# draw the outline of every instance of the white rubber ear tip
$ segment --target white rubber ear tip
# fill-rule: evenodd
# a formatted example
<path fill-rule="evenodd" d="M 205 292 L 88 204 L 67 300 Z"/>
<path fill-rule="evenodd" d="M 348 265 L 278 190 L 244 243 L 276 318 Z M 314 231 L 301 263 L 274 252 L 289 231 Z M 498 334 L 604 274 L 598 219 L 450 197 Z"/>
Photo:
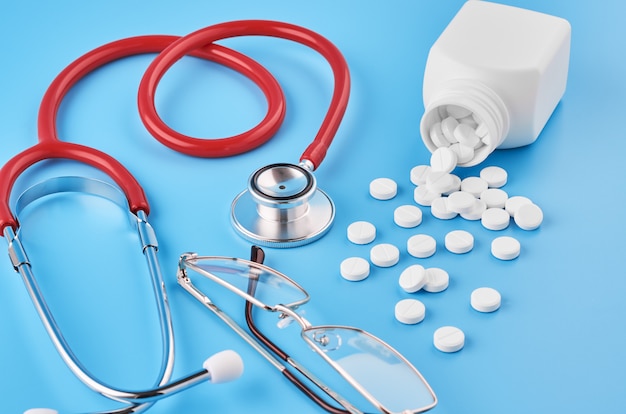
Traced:
<path fill-rule="evenodd" d="M 213 383 L 222 383 L 234 380 L 240 377 L 243 372 L 243 361 L 239 355 L 239 354 L 231 350 L 226 350 L 217 353 L 208 358 L 203 364 L 203 368 L 207 370 L 211 376 L 210 381 Z"/>
<path fill-rule="evenodd" d="M 31 408 L 24 412 L 24 414 L 58 414 L 58 411 L 53 409 L 47 408 Z"/>

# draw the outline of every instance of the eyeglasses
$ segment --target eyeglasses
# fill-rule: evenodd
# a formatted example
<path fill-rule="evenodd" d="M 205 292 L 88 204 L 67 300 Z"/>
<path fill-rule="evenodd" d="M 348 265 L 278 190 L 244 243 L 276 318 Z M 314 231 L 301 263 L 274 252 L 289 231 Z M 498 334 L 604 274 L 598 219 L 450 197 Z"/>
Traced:
<path fill-rule="evenodd" d="M 254 321 L 252 309 L 257 307 L 269 312 L 277 313 L 280 319 L 290 318 L 299 325 L 301 339 L 324 361 L 376 409 L 383 413 L 421 413 L 432 409 L 437 403 L 437 398 L 431 388 L 416 368 L 395 349 L 370 333 L 354 327 L 325 325 L 316 327 L 298 313 L 297 309 L 309 301 L 309 295 L 301 286 L 283 274 L 263 264 L 264 252 L 254 245 L 251 260 L 212 256 L 199 256 L 193 252 L 181 255 L 177 277 L 179 284 L 201 303 L 219 317 L 252 346 L 300 390 L 326 411 L 333 413 L 361 413 L 365 412 L 323 382 L 306 367 L 293 359 L 260 331 Z M 238 324 L 192 283 L 189 270 L 194 274 L 203 276 L 237 294 L 246 300 L 245 311 L 249 332 Z M 294 369 L 341 407 L 337 407 L 318 394 L 283 363 Z"/>

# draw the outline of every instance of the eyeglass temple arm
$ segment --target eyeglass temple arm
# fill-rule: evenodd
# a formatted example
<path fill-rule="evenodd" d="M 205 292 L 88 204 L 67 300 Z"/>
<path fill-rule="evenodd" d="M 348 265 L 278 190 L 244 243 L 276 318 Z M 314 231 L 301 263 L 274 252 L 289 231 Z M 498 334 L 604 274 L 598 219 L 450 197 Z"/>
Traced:
<path fill-rule="evenodd" d="M 268 338 L 256 327 L 253 317 L 253 304 L 246 300 L 245 311 L 245 317 L 247 325 L 251 333 L 272 352 L 284 361 L 290 363 L 290 356 Z M 323 409 L 329 413 L 338 414 L 344 414 L 349 413 L 349 411 L 335 407 L 331 405 L 319 396 L 292 373 L 289 370 L 285 369 L 281 371 L 283 375 L 301 391 Z M 250 260 L 257 263 L 262 264 L 265 258 L 265 254 L 261 247 L 252 245 Z M 257 284 L 255 279 L 250 278 L 247 294 L 254 296 Z"/>

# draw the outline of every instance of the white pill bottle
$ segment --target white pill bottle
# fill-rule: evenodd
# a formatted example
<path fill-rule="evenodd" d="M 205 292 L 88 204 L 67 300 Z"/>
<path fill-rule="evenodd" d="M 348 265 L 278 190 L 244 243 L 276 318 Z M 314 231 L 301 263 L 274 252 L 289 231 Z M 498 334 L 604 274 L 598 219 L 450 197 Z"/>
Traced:
<path fill-rule="evenodd" d="M 448 146 L 458 154 L 458 166 L 473 166 L 483 161 L 497 148 L 514 148 L 534 143 L 565 92 L 569 62 L 571 31 L 570 24 L 562 18 L 515 7 L 483 1 L 467 1 L 433 45 L 429 53 L 424 75 L 423 94 L 425 110 L 420 126 L 422 140 L 431 152 L 442 146 Z M 457 124 L 467 124 L 472 128 L 462 127 L 456 131 Z"/>

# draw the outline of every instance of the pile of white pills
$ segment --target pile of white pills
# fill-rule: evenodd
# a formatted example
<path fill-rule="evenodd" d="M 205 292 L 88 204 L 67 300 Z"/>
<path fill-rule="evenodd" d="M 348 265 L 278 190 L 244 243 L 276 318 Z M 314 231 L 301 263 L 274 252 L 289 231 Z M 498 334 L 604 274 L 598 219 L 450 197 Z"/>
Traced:
<path fill-rule="evenodd" d="M 500 167 L 490 166 L 483 168 L 477 177 L 462 178 L 452 173 L 458 165 L 467 162 L 480 147 L 487 145 L 490 138 L 481 124 L 462 108 L 448 106 L 442 120 L 431 127 L 431 138 L 438 148 L 431 154 L 430 165 L 418 165 L 410 170 L 410 180 L 415 186 L 413 198 L 417 205 L 407 204 L 394 208 L 393 221 L 397 226 L 408 229 L 417 228 L 422 222 L 424 216 L 420 207 L 430 207 L 431 215 L 440 220 L 450 220 L 458 216 L 471 221 L 480 221 L 484 228 L 496 232 L 507 229 L 513 221 L 519 229 L 530 231 L 537 229 L 543 223 L 543 212 L 530 198 L 522 196 L 510 196 L 503 188 L 508 180 L 508 173 Z M 369 251 L 369 261 L 359 257 L 346 258 L 341 264 L 341 275 L 349 281 L 363 281 L 370 273 L 370 263 L 380 268 L 394 267 L 400 261 L 400 249 L 392 244 L 386 243 L 372 244 L 378 234 L 375 225 L 366 221 L 358 221 L 348 225 L 347 236 L 352 243 L 359 245 L 373 244 Z M 418 264 L 411 264 L 400 272 L 398 283 L 401 289 L 408 294 L 419 292 L 437 293 L 445 291 L 449 287 L 450 277 L 446 270 L 436 267 L 426 268 Z M 433 341 L 436 348 L 443 352 L 456 352 L 463 348 L 465 343 L 465 334 L 459 327 L 443 326 L 434 332 Z M 426 306 L 416 298 L 400 299 L 395 305 L 395 317 L 400 323 L 412 325 L 423 321 L 426 314 Z M 491 287 L 481 287 L 472 291 L 469 300 L 471 308 L 478 312 L 488 313 L 497 311 L 501 305 L 501 294 Z M 407 237 L 406 250 L 410 256 L 420 259 L 432 257 L 437 252 L 437 241 L 428 234 L 418 233 Z M 466 230 L 450 230 L 445 236 L 443 243 L 447 251 L 460 255 L 469 253 L 474 247 L 474 236 Z M 490 248 L 494 258 L 507 261 L 520 256 L 521 246 L 518 240 L 508 235 L 493 238 Z M 373 198 L 379 200 L 391 200 L 398 194 L 398 184 L 390 178 L 378 178 L 370 181 L 369 192 Z"/>
<path fill-rule="evenodd" d="M 540 226 L 543 220 L 543 211 L 527 197 L 519 196 L 510 197 L 505 190 L 500 188 L 507 183 L 508 173 L 503 169 L 496 166 L 485 167 L 480 172 L 480 176 L 461 179 L 450 172 L 456 167 L 456 163 L 443 163 L 441 159 L 454 160 L 454 156 L 446 157 L 440 154 L 435 160 L 431 159 L 431 165 L 418 165 L 411 170 L 410 177 L 412 183 L 416 186 L 414 190 L 414 201 L 421 206 L 430 207 L 432 215 L 438 219 L 449 220 L 459 216 L 467 220 L 479 220 L 484 227 L 490 230 L 497 231 L 507 229 L 512 219 L 522 230 L 535 230 Z M 433 155 L 438 152 L 451 153 L 450 148 L 438 148 Z"/>

